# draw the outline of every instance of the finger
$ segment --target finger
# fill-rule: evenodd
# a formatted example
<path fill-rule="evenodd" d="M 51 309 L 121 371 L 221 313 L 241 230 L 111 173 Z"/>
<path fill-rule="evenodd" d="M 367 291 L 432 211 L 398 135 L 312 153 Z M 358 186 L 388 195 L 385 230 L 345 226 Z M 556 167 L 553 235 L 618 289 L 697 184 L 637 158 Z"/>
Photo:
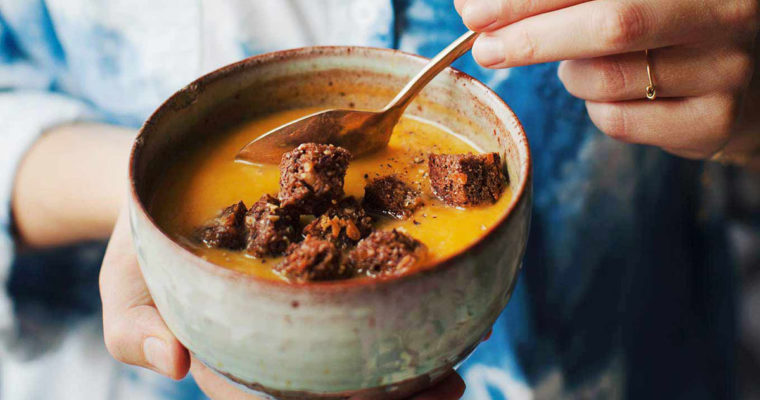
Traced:
<path fill-rule="evenodd" d="M 726 48 L 709 48 L 680 46 L 657 49 L 650 52 L 652 72 L 655 79 L 658 97 L 694 97 L 717 92 L 731 92 L 746 87 L 752 75 L 753 66 L 752 59 L 747 52 L 738 49 Z M 589 59 L 566 61 L 562 62 L 558 70 L 559 78 L 570 93 L 582 99 L 603 102 L 643 99 L 648 82 L 644 52 L 637 52 Z"/>
<path fill-rule="evenodd" d="M 528 0 L 455 0 L 455 6 L 465 24 L 472 30 L 483 32 L 488 32 L 528 17 L 582 3 L 591 0 L 546 0 L 542 1 Z"/>
<path fill-rule="evenodd" d="M 260 400 L 260 397 L 242 391 L 212 371 L 195 357 L 191 357 L 191 364 L 190 371 L 194 379 L 204 393 L 211 399 L 240 400 Z M 465 383 L 457 373 L 452 371 L 452 373 L 436 386 L 414 396 L 409 400 L 453 400 L 461 398 L 465 389 Z"/>
<path fill-rule="evenodd" d="M 452 372 L 450 375 L 437 385 L 432 388 L 427 390 L 412 397 L 410 400 L 453 400 L 460 399 L 465 390 L 465 384 L 461 377 L 456 372 Z"/>
<path fill-rule="evenodd" d="M 714 38 L 730 28 L 730 21 L 749 17 L 720 14 L 715 4 L 718 0 L 694 2 L 647 0 L 595 0 L 531 17 L 478 37 L 472 51 L 477 63 L 490 68 L 501 68 L 571 59 L 590 58 L 699 41 Z M 747 2 L 744 0 L 727 0 L 728 6 L 738 1 Z M 674 23 L 674 21 L 688 21 L 688 23 Z M 727 26 L 724 31 L 720 26 Z"/>
<path fill-rule="evenodd" d="M 261 400 L 261 398 L 242 391 L 220 376 L 212 371 L 196 358 L 192 357 L 190 371 L 194 379 L 203 392 L 211 399 L 238 400 Z"/>
<path fill-rule="evenodd" d="M 129 224 L 126 212 L 122 212 L 116 224 L 105 255 L 100 275 L 100 289 L 103 307 L 103 319 L 105 343 L 112 356 L 122 362 L 148 368 L 174 379 L 179 379 L 185 376 L 189 367 L 189 356 L 187 351 L 172 334 L 163 321 L 153 303 L 138 266 L 129 230 Z"/>
<path fill-rule="evenodd" d="M 586 106 L 591 119 L 599 129 L 609 136 L 619 140 L 631 143 L 647 144 L 665 148 L 672 152 L 682 152 L 692 158 L 706 158 L 713 154 L 727 143 L 730 137 L 736 114 L 736 102 L 732 96 L 723 95 L 676 99 L 639 100 L 624 102 L 603 103 L 587 101 Z"/>

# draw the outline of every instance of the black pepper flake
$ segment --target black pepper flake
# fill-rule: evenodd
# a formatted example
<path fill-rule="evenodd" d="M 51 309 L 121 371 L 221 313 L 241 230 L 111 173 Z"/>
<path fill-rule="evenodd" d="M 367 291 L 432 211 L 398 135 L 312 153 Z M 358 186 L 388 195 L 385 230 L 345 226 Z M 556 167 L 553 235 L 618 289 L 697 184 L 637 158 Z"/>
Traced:
<path fill-rule="evenodd" d="M 417 221 L 418 220 L 413 220 L 413 224 L 416 225 L 421 225 L 421 222 Z"/>

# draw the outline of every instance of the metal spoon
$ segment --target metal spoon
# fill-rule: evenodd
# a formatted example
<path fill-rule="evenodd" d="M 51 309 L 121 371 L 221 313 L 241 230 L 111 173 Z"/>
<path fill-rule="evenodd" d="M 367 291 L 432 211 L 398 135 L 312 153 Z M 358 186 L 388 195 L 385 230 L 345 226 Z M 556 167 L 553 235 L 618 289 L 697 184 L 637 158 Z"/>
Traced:
<path fill-rule="evenodd" d="M 300 144 L 309 142 L 333 144 L 347 149 L 356 157 L 382 149 L 388 144 L 392 130 L 407 107 L 421 90 L 440 72 L 465 53 L 470 50 L 478 33 L 472 31 L 468 31 L 435 56 L 398 94 L 389 104 L 379 111 L 363 111 L 348 109 L 334 109 L 318 112 L 293 121 L 268 132 L 244 146 L 236 156 L 236 160 L 259 164 L 275 164 L 280 162 L 282 154 L 296 147 Z"/>

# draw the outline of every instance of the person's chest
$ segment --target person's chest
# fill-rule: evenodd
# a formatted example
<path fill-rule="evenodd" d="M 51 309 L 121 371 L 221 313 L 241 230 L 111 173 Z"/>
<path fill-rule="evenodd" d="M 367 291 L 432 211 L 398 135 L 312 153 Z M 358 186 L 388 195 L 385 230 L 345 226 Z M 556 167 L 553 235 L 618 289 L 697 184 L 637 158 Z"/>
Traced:
<path fill-rule="evenodd" d="M 389 47 L 393 33 L 393 9 L 391 0 L 168 0 L 157 2 L 150 0 L 48 0 L 41 2 L 11 0 L 0 7 L 1 14 L 35 63 L 55 72 L 57 89 L 89 101 L 109 117 L 132 120 L 137 123 L 170 94 L 206 72 L 255 54 L 288 48 L 315 45 L 363 45 Z"/>

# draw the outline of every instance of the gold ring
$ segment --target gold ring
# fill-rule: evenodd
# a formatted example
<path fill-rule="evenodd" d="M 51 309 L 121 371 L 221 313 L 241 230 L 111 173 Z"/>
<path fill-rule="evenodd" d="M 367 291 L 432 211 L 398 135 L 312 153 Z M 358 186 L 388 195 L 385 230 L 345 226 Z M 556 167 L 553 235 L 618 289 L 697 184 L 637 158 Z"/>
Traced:
<path fill-rule="evenodd" d="M 656 86 L 654 78 L 652 71 L 650 55 L 648 49 L 645 50 L 646 66 L 647 74 L 648 76 L 649 84 L 646 88 L 646 98 L 650 100 L 655 100 L 657 95 L 656 90 Z"/>

